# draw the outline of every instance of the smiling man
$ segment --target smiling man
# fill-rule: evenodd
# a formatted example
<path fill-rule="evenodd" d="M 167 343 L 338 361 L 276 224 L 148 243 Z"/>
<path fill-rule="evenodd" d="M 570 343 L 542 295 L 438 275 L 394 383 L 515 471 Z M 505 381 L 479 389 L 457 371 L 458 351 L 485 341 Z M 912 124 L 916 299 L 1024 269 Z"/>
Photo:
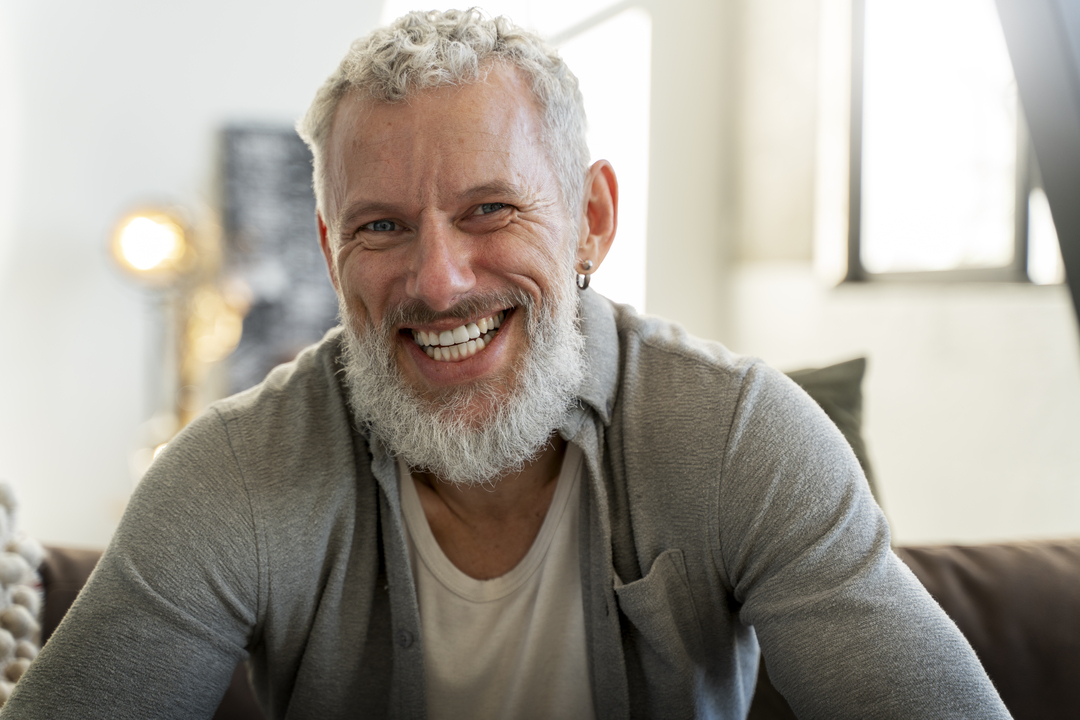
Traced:
<path fill-rule="evenodd" d="M 147 473 L 92 580 L 3 709 L 3 718 L 210 717 L 238 662 L 247 658 L 256 692 L 269 718 L 743 718 L 751 702 L 760 646 L 775 684 L 800 716 L 838 718 L 1004 718 L 1009 717 L 964 639 L 890 550 L 888 529 L 849 446 L 817 406 L 783 375 L 667 323 L 612 304 L 586 288 L 615 235 L 618 191 L 610 163 L 588 163 L 582 103 L 575 78 L 551 49 L 508 22 L 471 12 L 414 13 L 356 42 L 298 127 L 314 151 L 319 239 L 340 302 L 342 326 L 256 388 L 215 405 L 172 442 Z"/>
<path fill-rule="evenodd" d="M 523 75 L 513 67 L 495 64 L 480 68 L 484 81 L 426 89 L 394 104 L 353 91 L 339 101 L 325 149 L 313 143 L 328 182 L 320 196 L 318 224 L 323 251 L 340 300 L 349 349 L 347 368 L 353 408 L 396 455 L 430 475 L 423 487 L 442 487 L 436 477 L 454 483 L 453 500 L 473 486 L 492 482 L 523 464 L 557 468 L 565 444 L 553 433 L 573 401 L 585 367 L 583 338 L 577 327 L 577 300 L 571 281 L 575 266 L 598 266 L 613 236 L 616 198 L 615 176 L 605 161 L 588 170 L 577 156 L 590 196 L 582 198 L 582 179 L 575 177 L 565 196 L 542 138 L 545 130 L 539 107 Z M 585 202 L 590 209 L 591 225 L 573 212 Z M 534 479 L 546 487 L 549 470 L 523 475 Z"/>

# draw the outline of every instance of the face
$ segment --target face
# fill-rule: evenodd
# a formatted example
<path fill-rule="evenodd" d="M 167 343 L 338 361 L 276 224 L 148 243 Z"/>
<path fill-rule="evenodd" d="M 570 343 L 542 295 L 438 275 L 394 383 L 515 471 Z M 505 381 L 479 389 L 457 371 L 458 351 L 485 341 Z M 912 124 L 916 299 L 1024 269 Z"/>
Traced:
<path fill-rule="evenodd" d="M 490 483 L 521 467 L 544 448 L 573 401 L 584 372 L 584 341 L 576 325 L 578 297 L 573 285 L 573 260 L 593 235 L 575 228 L 596 225 L 592 209 L 583 215 L 584 223 L 573 222 L 562 204 L 560 188 L 541 145 L 539 113 L 515 72 L 494 68 L 484 83 L 428 92 L 398 105 L 369 104 L 347 98 L 338 109 L 328 151 L 327 221 L 319 217 L 322 244 L 346 324 L 346 376 L 353 412 L 394 455 L 455 483 Z"/>
<path fill-rule="evenodd" d="M 421 92 L 406 102 L 385 105 L 347 96 L 338 107 L 329 143 L 326 217 L 319 217 L 323 249 L 344 310 L 357 333 L 376 328 L 387 332 L 392 356 L 408 387 L 434 402 L 464 386 L 481 384 L 493 389 L 512 390 L 516 368 L 531 342 L 519 298 L 525 298 L 541 313 L 552 298 L 572 292 L 572 264 L 579 226 L 562 203 L 558 181 L 542 145 L 540 113 L 526 84 L 514 70 L 495 65 L 484 82 Z"/>

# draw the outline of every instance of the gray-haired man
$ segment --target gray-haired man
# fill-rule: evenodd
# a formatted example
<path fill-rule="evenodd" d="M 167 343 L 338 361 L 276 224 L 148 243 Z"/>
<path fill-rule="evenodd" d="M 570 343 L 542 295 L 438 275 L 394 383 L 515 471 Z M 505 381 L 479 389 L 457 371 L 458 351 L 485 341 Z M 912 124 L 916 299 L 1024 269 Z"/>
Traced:
<path fill-rule="evenodd" d="M 744 717 L 752 693 L 760 643 L 775 682 L 801 716 L 837 718 L 1009 717 L 966 642 L 890 551 L 888 531 L 848 446 L 815 405 L 777 372 L 584 290 L 615 234 L 618 192 L 610 163 L 588 164 L 581 99 L 573 75 L 539 40 L 504 21 L 451 12 L 410 15 L 356 43 L 298 127 L 314 151 L 319 234 L 344 325 L 254 389 L 218 404 L 184 431 L 150 469 L 87 590 L 5 707 L 3 717 L 209 717 L 239 660 L 249 658 L 255 689 L 269 717 L 537 718 Z"/>

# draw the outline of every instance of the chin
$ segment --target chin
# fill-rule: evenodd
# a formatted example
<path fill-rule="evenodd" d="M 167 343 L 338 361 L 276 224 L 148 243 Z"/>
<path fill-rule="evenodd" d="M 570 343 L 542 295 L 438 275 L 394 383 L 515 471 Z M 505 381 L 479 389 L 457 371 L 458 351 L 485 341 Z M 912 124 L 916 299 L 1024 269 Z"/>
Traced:
<path fill-rule="evenodd" d="M 410 467 L 430 471 L 442 480 L 459 483 L 492 483 L 502 475 L 519 470 L 546 446 L 553 432 L 562 424 L 568 411 L 576 404 L 577 391 L 585 373 L 584 340 L 577 325 L 577 293 L 554 302 L 550 312 L 536 312 L 530 300 L 514 304 L 519 333 L 524 339 L 520 354 L 506 366 L 504 379 L 489 375 L 441 389 L 408 382 L 400 368 L 401 358 L 386 333 L 369 330 L 359 332 L 346 322 L 345 376 L 353 415 L 394 455 L 403 457 Z"/>

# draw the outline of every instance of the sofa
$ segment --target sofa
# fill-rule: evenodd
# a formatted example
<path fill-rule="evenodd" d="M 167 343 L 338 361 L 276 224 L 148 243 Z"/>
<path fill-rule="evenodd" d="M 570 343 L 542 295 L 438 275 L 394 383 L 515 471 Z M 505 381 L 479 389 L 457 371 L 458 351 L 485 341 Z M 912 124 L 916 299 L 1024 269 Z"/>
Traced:
<path fill-rule="evenodd" d="M 1016 720 L 1039 720 L 1080 718 L 1080 538 L 966 546 L 949 545 L 896 548 L 896 553 L 906 563 L 967 637 Z M 42 641 L 46 643 L 99 559 L 99 551 L 51 547 L 40 569 L 44 594 Z M 219 720 L 259 720 L 263 718 L 250 689 L 244 664 L 240 665 L 214 719 Z M 763 662 L 749 720 L 785 720 L 796 717 L 771 684 Z"/>

